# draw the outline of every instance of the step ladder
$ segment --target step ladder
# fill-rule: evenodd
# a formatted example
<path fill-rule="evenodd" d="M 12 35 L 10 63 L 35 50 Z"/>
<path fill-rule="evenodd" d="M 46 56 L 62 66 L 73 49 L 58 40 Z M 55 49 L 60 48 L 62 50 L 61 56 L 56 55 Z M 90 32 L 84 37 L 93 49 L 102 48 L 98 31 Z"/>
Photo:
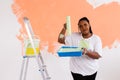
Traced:
<path fill-rule="evenodd" d="M 40 72 L 42 77 L 42 80 L 48 80 L 52 79 L 50 78 L 46 68 L 46 65 L 45 65 L 41 54 L 39 49 L 40 39 L 36 36 L 35 36 L 31 26 L 30 23 L 29 19 L 26 17 L 25 18 L 24 16 L 23 21 L 25 25 L 25 26 L 28 36 L 27 40 L 26 38 L 24 44 L 24 49 L 25 55 L 23 55 L 22 68 L 21 66 L 20 80 L 26 80 L 27 72 L 28 65 L 29 63 L 29 59 L 31 58 L 35 58 L 37 62 L 39 69 Z"/>

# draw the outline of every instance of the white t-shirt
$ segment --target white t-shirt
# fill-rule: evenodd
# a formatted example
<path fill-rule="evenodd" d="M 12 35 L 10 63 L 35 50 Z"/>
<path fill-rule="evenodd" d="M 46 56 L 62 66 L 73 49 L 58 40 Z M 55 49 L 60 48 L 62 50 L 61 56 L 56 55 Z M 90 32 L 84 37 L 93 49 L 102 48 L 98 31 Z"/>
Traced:
<path fill-rule="evenodd" d="M 79 57 L 71 57 L 70 60 L 70 69 L 73 73 L 77 73 L 81 74 L 85 76 L 86 75 L 91 75 L 95 73 L 98 69 L 99 65 L 98 67 L 98 59 L 94 59 L 89 57 L 90 56 L 84 55 L 83 55 Z M 65 44 L 69 46 L 74 46 L 78 47 L 81 40 L 84 40 L 88 42 L 89 44 L 89 49 L 88 47 L 89 50 L 98 52 L 99 55 L 102 56 L 101 52 L 102 54 L 102 43 L 100 37 L 94 34 L 89 38 L 85 39 L 84 39 L 80 33 L 73 33 L 69 36 L 66 36 L 65 40 Z"/>

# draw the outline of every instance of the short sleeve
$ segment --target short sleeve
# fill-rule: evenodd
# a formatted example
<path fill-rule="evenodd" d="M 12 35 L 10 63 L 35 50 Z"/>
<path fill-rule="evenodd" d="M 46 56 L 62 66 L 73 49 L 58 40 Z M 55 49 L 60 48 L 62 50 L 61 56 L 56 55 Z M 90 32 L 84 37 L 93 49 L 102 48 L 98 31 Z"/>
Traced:
<path fill-rule="evenodd" d="M 102 56 L 102 42 L 100 38 L 100 37 L 97 36 L 95 44 L 95 51 L 98 52 L 99 55 Z"/>

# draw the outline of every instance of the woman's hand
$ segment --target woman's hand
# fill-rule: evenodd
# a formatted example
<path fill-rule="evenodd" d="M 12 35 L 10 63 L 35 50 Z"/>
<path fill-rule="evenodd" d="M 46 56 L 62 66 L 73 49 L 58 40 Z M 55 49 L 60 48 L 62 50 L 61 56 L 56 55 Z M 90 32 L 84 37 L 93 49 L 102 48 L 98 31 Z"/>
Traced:
<path fill-rule="evenodd" d="M 64 23 L 63 27 L 60 33 L 59 32 L 58 41 L 60 43 L 65 44 L 65 39 L 66 27 L 67 29 L 66 23 Z"/>
<path fill-rule="evenodd" d="M 82 54 L 85 55 L 86 55 L 94 59 L 99 59 L 101 57 L 97 52 L 88 50 L 86 48 L 82 48 Z"/>
<path fill-rule="evenodd" d="M 83 55 L 87 55 L 88 50 L 86 48 L 82 48 L 82 53 Z"/>
<path fill-rule="evenodd" d="M 67 28 L 67 24 L 65 22 L 64 25 L 63 24 L 65 31 Z"/>

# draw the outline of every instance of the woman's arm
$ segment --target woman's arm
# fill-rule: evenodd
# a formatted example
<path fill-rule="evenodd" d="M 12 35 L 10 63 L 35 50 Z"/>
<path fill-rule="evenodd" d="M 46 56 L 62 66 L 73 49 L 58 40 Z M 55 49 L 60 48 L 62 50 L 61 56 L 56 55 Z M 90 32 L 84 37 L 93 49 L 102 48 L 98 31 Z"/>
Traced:
<path fill-rule="evenodd" d="M 65 38 L 66 28 L 66 24 L 65 22 L 64 26 L 59 34 L 58 38 L 58 42 L 64 44 L 65 44 Z"/>
<path fill-rule="evenodd" d="M 90 51 L 86 49 L 83 50 L 83 54 L 84 54 L 94 59 L 99 59 L 101 57 L 98 53 L 94 51 Z"/>
<path fill-rule="evenodd" d="M 83 54 L 84 54 L 94 59 L 100 59 L 98 58 L 102 57 L 102 42 L 100 38 L 100 37 L 95 38 L 97 39 L 96 42 L 95 40 L 94 51 L 88 50 L 85 48 L 83 50 Z"/>

